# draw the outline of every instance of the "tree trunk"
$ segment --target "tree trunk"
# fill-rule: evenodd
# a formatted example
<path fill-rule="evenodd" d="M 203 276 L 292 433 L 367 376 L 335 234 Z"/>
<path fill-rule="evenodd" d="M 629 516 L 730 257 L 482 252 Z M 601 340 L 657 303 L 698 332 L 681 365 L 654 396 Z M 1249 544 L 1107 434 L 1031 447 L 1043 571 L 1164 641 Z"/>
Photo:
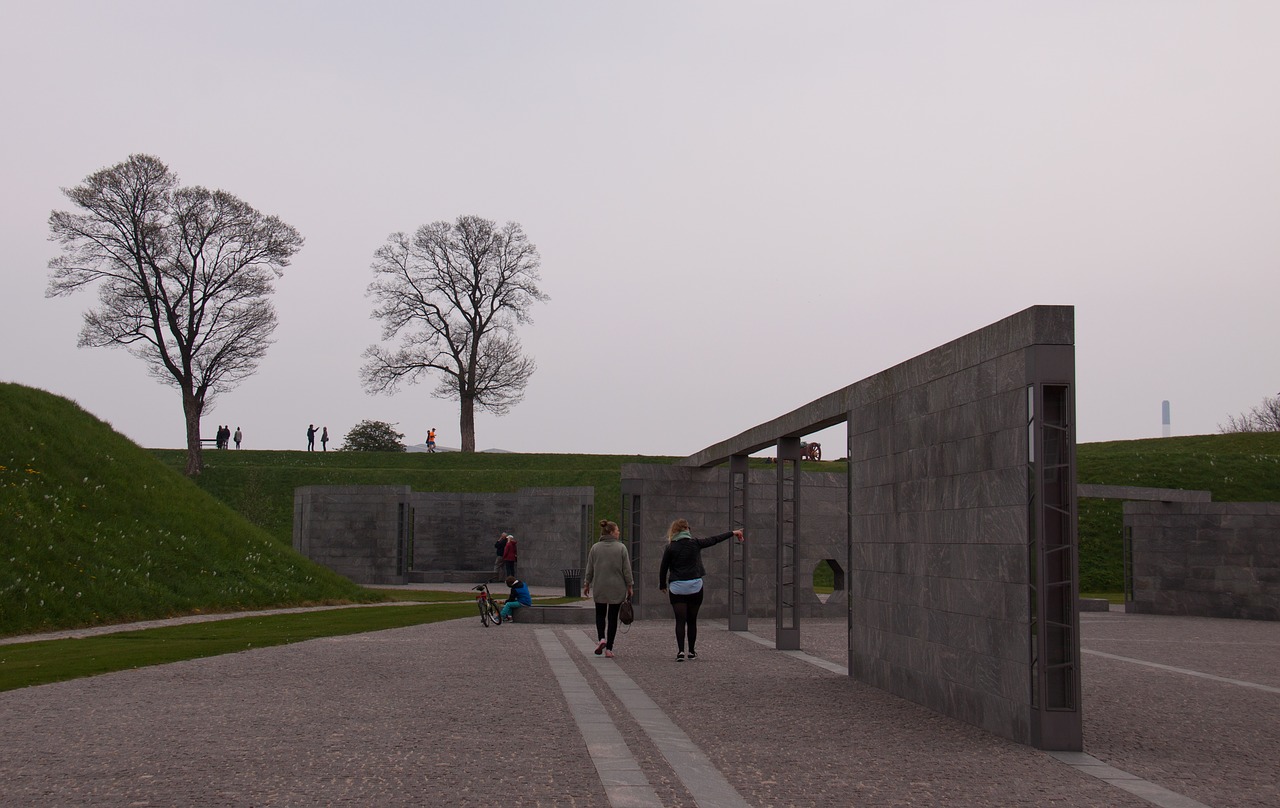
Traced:
<path fill-rule="evenodd" d="M 461 451 L 465 453 L 472 453 L 476 452 L 475 437 L 474 410 L 474 396 L 461 395 L 460 400 L 460 425 Z"/>
<path fill-rule="evenodd" d="M 203 407 L 195 400 L 194 395 L 183 391 L 183 404 L 186 427 L 187 449 L 188 453 L 187 457 L 186 472 L 187 476 L 194 477 L 202 473 L 203 465 L 202 445 L 200 431 L 200 424 Z"/>

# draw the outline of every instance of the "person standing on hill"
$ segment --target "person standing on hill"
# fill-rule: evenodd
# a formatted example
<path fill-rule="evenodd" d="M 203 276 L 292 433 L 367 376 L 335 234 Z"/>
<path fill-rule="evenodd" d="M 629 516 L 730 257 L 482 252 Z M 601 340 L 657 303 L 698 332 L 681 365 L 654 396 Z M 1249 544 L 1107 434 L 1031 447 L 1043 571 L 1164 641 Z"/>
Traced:
<path fill-rule="evenodd" d="M 238 451 L 241 448 L 242 436 L 241 428 L 237 426 L 236 430 L 234 434 L 234 440 Z"/>
<path fill-rule="evenodd" d="M 431 428 L 428 432 L 426 441 L 427 451 L 433 454 L 436 450 L 436 432 L 435 428 Z"/>
<path fill-rule="evenodd" d="M 323 429 L 321 437 L 322 450 L 327 452 L 327 443 L 329 439 L 327 427 L 326 425 Z"/>
<path fill-rule="evenodd" d="M 517 546 L 516 537 L 510 534 L 506 534 L 507 541 L 503 549 L 503 553 L 502 557 L 505 569 L 506 575 L 510 577 L 515 575 L 515 571 L 517 559 Z"/>
<path fill-rule="evenodd" d="M 307 430 L 307 451 L 314 451 L 315 438 L 317 431 L 314 426 L 314 424 L 310 424 Z"/>
<path fill-rule="evenodd" d="M 602 534 L 599 540 L 590 550 L 584 577 L 583 595 L 590 595 L 594 584 L 595 590 L 594 600 L 598 642 L 594 654 L 614 658 L 613 648 L 617 630 L 619 613 L 623 602 L 633 595 L 633 576 L 628 548 L 621 542 L 618 524 L 608 520 L 600 520 Z"/>
<path fill-rule="evenodd" d="M 744 535 L 741 529 L 699 539 L 692 536 L 687 519 L 676 519 L 668 530 L 668 545 L 665 549 L 660 566 L 660 591 L 668 592 L 675 619 L 675 630 L 678 649 L 676 662 L 685 662 L 686 636 L 688 643 L 688 660 L 696 660 L 697 615 L 703 600 L 703 578 L 706 573 L 701 558 L 701 551 L 731 537 L 744 542 Z"/>

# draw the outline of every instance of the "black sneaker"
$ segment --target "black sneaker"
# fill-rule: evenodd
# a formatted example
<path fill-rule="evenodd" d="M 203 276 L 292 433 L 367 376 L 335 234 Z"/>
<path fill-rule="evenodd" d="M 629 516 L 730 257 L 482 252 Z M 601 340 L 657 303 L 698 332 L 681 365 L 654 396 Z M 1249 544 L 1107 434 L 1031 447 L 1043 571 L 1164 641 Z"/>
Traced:
<path fill-rule="evenodd" d="M 692 660 L 698 659 L 696 652 L 692 650 L 688 652 L 687 659 Z"/>
<path fill-rule="evenodd" d="M 675 662 L 684 662 L 686 658 L 685 653 L 682 651 L 677 653 Z"/>

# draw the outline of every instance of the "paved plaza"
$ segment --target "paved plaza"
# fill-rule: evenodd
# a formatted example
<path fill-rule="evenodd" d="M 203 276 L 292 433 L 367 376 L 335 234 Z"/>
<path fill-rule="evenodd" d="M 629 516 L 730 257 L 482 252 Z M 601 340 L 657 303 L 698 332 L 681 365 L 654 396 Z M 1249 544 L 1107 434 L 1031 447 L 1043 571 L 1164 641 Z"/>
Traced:
<path fill-rule="evenodd" d="M 750 634 L 728 633 L 724 621 L 704 621 L 696 661 L 675 663 L 671 622 L 641 620 L 619 635 L 615 660 L 593 656 L 593 627 L 517 624 L 485 629 L 472 619 L 319 640 L 0 693 L 4 753 L 0 758 L 0 805 L 9 806 L 668 806 L 1199 806 L 1280 806 L 1280 623 L 1083 613 L 1085 754 L 1051 754 L 1018 745 L 848 679 L 843 621 L 802 622 L 802 653 L 772 649 L 772 620 L 752 620 Z"/>

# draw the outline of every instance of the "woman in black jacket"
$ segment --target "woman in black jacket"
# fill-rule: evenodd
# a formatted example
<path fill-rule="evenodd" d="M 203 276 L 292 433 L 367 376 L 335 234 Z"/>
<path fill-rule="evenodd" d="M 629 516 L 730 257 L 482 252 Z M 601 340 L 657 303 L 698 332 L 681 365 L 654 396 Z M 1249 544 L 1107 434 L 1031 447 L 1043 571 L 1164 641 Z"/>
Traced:
<path fill-rule="evenodd" d="M 699 540 L 691 535 L 688 520 L 678 519 L 671 524 L 668 533 L 668 545 L 663 554 L 660 569 L 660 591 L 668 592 L 676 623 L 675 631 L 678 650 L 676 661 L 682 662 L 686 660 L 685 647 L 686 635 L 688 642 L 688 660 L 696 659 L 697 615 L 703 600 L 703 580 L 705 569 L 701 561 L 701 551 L 731 537 L 744 542 L 743 531 L 739 529 Z"/>

